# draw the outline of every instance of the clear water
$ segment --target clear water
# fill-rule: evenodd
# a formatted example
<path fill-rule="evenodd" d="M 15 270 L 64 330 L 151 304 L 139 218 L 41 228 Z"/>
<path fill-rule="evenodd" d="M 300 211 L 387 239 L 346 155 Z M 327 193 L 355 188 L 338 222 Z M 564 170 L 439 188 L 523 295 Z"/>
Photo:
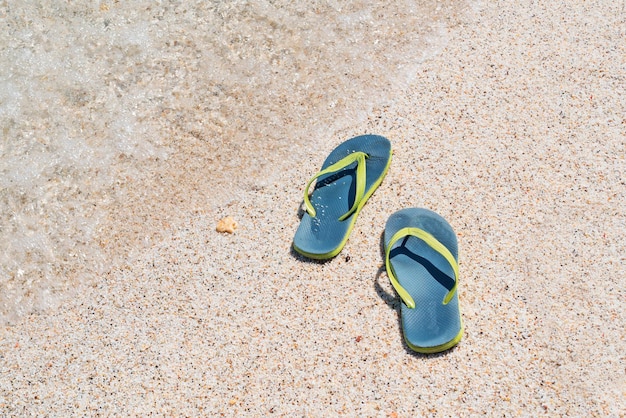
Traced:
<path fill-rule="evenodd" d="M 105 273 L 133 248 L 133 240 L 147 238 L 168 226 L 166 220 L 153 221 L 147 214 L 156 207 L 176 208 L 175 187 L 194 187 L 173 179 L 161 181 L 161 187 L 143 190 L 136 183 L 163 173 L 163 165 L 175 165 L 184 153 L 200 152 L 202 169 L 233 182 L 243 182 L 269 165 L 268 155 L 284 156 L 298 140 L 336 132 L 364 121 L 373 107 L 384 105 L 409 85 L 421 62 L 445 46 L 447 30 L 466 5 L 454 0 L 392 0 L 375 5 L 368 1 L 292 1 L 288 0 L 222 1 L 38 1 L 0 2 L 0 322 L 8 322 L 31 311 L 56 305 L 68 291 Z M 223 156 L 233 152 L 250 154 L 251 163 L 242 168 Z M 136 225 L 136 237 L 116 233 L 124 222 Z"/>

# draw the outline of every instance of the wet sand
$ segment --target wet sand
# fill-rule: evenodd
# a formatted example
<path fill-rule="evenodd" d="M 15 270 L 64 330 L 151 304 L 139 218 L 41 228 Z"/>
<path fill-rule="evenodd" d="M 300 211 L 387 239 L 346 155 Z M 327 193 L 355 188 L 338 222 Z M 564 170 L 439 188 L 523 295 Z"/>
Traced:
<path fill-rule="evenodd" d="M 130 203 L 109 214 L 110 234 L 102 233 L 102 246 L 117 245 L 115 266 L 54 309 L 35 311 L 0 329 L 0 413 L 18 416 L 40 415 L 323 416 L 623 416 L 626 410 L 624 277 L 626 246 L 626 12 L 624 2 L 551 2 L 483 3 L 449 30 L 447 47 L 420 65 L 411 85 L 353 125 L 335 129 L 324 136 L 280 144 L 271 163 L 250 165 L 249 153 L 213 151 L 231 167 L 244 167 L 242 177 L 216 183 L 197 175 L 212 152 L 202 147 L 202 136 L 193 134 L 163 160 L 146 162 L 158 173 L 143 184 L 131 180 L 123 189 Z M 416 355 L 403 342 L 399 324 L 399 301 L 385 276 L 380 241 L 386 218 L 398 209 L 412 206 L 431 208 L 446 218 L 458 234 L 460 257 L 459 297 L 466 331 L 458 347 L 439 355 Z M 366 132 L 383 135 L 391 140 L 395 155 L 387 178 L 366 205 L 343 252 L 329 262 L 311 262 L 295 255 L 290 247 L 297 224 L 302 189 L 333 147 L 349 137 Z M 215 226 L 223 216 L 232 216 L 240 225 L 233 235 L 216 233 Z M 158 182 L 172 193 L 157 205 L 150 192 Z M 158 125 L 173 120 L 166 117 L 148 122 Z"/>

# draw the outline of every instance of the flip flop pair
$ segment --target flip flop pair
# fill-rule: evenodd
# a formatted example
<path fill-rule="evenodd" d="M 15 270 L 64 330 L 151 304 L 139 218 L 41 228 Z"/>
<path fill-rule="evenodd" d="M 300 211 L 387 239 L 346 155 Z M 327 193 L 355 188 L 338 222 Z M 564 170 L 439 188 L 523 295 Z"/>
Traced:
<path fill-rule="evenodd" d="M 447 221 L 435 213 L 426 209 L 410 208 L 395 213 L 388 219 L 384 234 L 386 271 L 391 283 L 403 302 L 401 306 L 401 319 L 404 338 L 409 348 L 420 353 L 434 353 L 447 350 L 460 342 L 463 332 L 457 292 L 458 274 L 458 246 L 455 233 Z M 293 249 L 305 257 L 323 260 L 336 256 L 345 245 L 362 208 L 381 183 L 387 172 L 391 161 L 391 144 L 385 137 L 374 135 L 363 135 L 348 140 L 333 150 L 324 162 L 321 169 L 306 185 L 304 195 L 305 212 L 294 237 Z M 315 185 L 309 197 L 309 190 L 314 181 Z"/>

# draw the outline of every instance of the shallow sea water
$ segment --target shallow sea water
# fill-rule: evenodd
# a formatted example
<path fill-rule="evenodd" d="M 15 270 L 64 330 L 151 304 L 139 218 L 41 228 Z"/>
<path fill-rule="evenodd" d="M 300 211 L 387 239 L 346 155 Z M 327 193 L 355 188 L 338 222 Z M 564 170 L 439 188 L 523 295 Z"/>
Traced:
<path fill-rule="evenodd" d="M 91 2 L 25 1 L 17 3 L 0 0 L 0 265 L 0 323 L 11 322 L 29 312 L 58 305 L 70 291 L 106 273 L 130 254 L 138 241 L 150 239 L 172 223 L 181 204 L 178 187 L 200 188 L 203 181 L 232 188 L 248 186 L 251 178 L 271 178 L 271 161 L 297 151 L 297 144 L 310 138 L 334 136 L 338 131 L 365 122 L 372 109 L 389 104 L 408 87 L 421 62 L 439 52 L 446 44 L 448 29 L 456 24 L 468 4 L 451 0 L 394 0 L 375 5 L 365 1 L 181 1 Z M 240 158 L 226 158 L 230 154 L 250 156 L 243 167 Z M 158 210 L 169 215 L 155 219 L 151 214 Z M 191 165 L 180 172 L 181 161 Z"/>

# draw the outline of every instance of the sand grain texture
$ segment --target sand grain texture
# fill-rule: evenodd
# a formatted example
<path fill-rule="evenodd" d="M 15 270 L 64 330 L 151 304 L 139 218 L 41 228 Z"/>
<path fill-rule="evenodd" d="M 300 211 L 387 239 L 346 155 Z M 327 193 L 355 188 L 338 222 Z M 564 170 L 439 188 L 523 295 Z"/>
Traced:
<path fill-rule="evenodd" d="M 241 181 L 219 190 L 198 174 L 203 168 L 196 155 L 211 155 L 186 144 L 160 163 L 163 187 L 178 187 L 177 195 L 160 207 L 168 213 L 157 219 L 160 233 L 59 308 L 34 312 L 0 329 L 0 416 L 70 415 L 293 416 L 586 416 L 619 417 L 626 413 L 625 273 L 626 269 L 626 13 L 623 1 L 484 2 L 449 31 L 446 49 L 420 65 L 412 85 L 369 114 L 368 120 L 292 147 L 282 144 L 270 166 L 245 169 L 272 170 L 266 181 Z M 456 348 L 441 355 L 414 355 L 403 343 L 398 323 L 399 303 L 383 271 L 380 239 L 386 219 L 392 212 L 408 206 L 428 207 L 444 216 L 459 234 L 461 280 L 458 291 L 467 333 Z M 306 261 L 290 252 L 303 187 L 334 145 L 349 137 L 366 132 L 381 134 L 392 140 L 394 155 L 389 174 L 363 210 L 350 239 L 340 255 L 326 263 Z M 132 221 L 128 233 L 135 235 L 144 219 L 132 216 L 133 207 L 122 207 L 110 220 L 116 227 L 110 240 L 122 239 L 124 215 Z M 217 234 L 214 223 L 229 214 L 240 224 L 236 234 Z M 140 197 L 147 185 L 137 184 L 126 189 Z"/>

